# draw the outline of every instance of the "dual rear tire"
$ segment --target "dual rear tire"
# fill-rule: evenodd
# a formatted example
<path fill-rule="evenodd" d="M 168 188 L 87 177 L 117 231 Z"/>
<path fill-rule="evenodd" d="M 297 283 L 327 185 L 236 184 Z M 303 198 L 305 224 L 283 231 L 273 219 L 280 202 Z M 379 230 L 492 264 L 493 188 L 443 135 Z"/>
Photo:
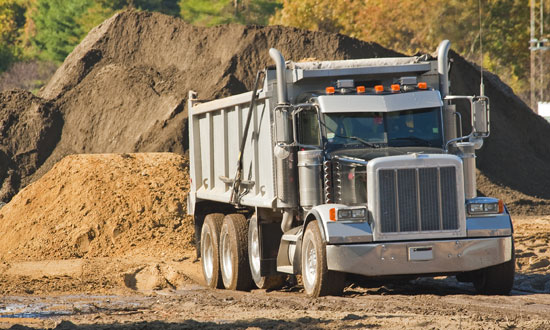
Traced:
<path fill-rule="evenodd" d="M 201 233 L 201 248 L 203 275 L 207 286 L 213 288 L 224 288 L 232 290 L 249 290 L 254 283 L 259 289 L 272 289 L 282 286 L 284 279 L 281 275 L 261 276 L 260 257 L 260 244 L 257 217 L 253 216 L 250 220 L 250 224 L 243 214 L 230 214 L 226 215 L 215 213 L 206 216 Z M 341 295 L 345 282 L 345 274 L 328 270 L 326 259 L 326 248 L 317 221 L 313 221 L 308 225 L 303 239 L 301 264 L 304 289 L 309 296 L 315 297 L 327 295 Z"/>
<path fill-rule="evenodd" d="M 248 223 L 246 218 L 241 214 L 230 214 L 225 216 L 220 232 L 220 265 L 223 284 L 226 289 L 235 290 L 250 290 L 252 281 L 248 263 L 248 244 L 247 240 L 248 232 Z"/>
<path fill-rule="evenodd" d="M 222 288 L 222 281 L 220 269 L 219 254 L 219 236 L 224 218 L 224 214 L 218 213 L 212 213 L 214 214 L 209 214 L 205 217 L 201 232 L 201 261 L 204 279 L 207 286 L 211 288 Z"/>
<path fill-rule="evenodd" d="M 211 288 L 224 288 L 234 290 L 246 290 L 250 289 L 252 281 L 250 271 L 248 265 L 248 246 L 247 242 L 248 226 L 247 220 L 242 214 L 230 214 L 226 215 L 219 213 L 214 213 L 206 216 L 201 232 L 201 260 L 204 279 L 207 286 Z"/>
<path fill-rule="evenodd" d="M 285 279 L 281 275 L 261 276 L 260 267 L 260 244 L 257 217 L 253 216 L 250 220 L 250 225 L 243 214 L 228 214 L 214 213 L 206 216 L 201 232 L 201 259 L 204 281 L 209 288 L 224 288 L 232 290 L 249 290 L 254 284 L 261 289 L 271 289 L 281 287 Z"/>

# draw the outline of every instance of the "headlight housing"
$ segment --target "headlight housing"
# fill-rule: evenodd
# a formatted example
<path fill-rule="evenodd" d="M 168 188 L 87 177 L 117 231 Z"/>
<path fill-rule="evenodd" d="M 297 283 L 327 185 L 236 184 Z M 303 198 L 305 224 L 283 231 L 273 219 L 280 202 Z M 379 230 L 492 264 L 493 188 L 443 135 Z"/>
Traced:
<path fill-rule="evenodd" d="M 468 201 L 466 206 L 468 214 L 473 215 L 492 215 L 499 214 L 504 212 L 504 206 L 503 201 L 499 199 L 489 198 L 476 198 Z"/>

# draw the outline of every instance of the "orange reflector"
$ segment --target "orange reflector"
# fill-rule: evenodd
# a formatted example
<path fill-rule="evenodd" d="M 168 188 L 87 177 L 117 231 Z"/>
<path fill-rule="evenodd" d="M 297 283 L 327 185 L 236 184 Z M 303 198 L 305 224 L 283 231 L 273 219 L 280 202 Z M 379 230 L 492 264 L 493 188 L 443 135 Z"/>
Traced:
<path fill-rule="evenodd" d="M 502 200 L 499 200 L 498 204 L 499 208 L 499 213 L 503 213 L 504 211 L 504 204 Z"/>
<path fill-rule="evenodd" d="M 419 82 L 417 86 L 420 89 L 427 89 L 428 87 L 426 82 Z"/>
<path fill-rule="evenodd" d="M 384 89 L 383 85 L 376 85 L 374 88 L 376 93 L 380 93 L 384 91 Z"/>
<path fill-rule="evenodd" d="M 326 87 L 326 94 L 334 94 L 335 92 L 335 88 L 333 87 Z"/>
<path fill-rule="evenodd" d="M 332 221 L 336 221 L 336 210 L 335 208 L 331 208 L 329 211 L 329 219 Z"/>
<path fill-rule="evenodd" d="M 365 86 L 357 86 L 356 89 L 357 93 L 365 93 Z"/>
<path fill-rule="evenodd" d="M 391 87 L 392 92 L 399 92 L 400 90 L 400 85 L 398 84 L 392 84 Z"/>

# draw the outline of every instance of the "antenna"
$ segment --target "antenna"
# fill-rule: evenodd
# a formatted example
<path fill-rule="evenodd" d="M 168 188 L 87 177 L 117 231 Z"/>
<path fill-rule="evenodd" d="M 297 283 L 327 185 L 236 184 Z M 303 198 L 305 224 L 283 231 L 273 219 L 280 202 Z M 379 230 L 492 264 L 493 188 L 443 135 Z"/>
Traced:
<path fill-rule="evenodd" d="M 480 96 L 485 96 L 484 91 L 483 67 L 483 43 L 482 38 L 483 40 L 482 27 L 482 9 L 481 0 L 478 1 L 479 7 L 479 31 L 480 51 L 480 73 L 481 77 L 480 82 Z"/>

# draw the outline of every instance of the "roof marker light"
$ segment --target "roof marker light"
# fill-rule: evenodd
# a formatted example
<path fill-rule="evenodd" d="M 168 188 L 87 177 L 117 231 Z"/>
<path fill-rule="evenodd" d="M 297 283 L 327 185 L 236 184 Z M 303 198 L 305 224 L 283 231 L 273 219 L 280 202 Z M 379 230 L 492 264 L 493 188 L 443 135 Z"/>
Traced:
<path fill-rule="evenodd" d="M 381 93 L 385 90 L 384 89 L 383 85 L 376 85 L 374 88 L 376 93 Z"/>
<path fill-rule="evenodd" d="M 365 86 L 357 86 L 356 89 L 357 93 L 360 94 L 365 93 Z"/>
<path fill-rule="evenodd" d="M 419 82 L 417 86 L 419 88 L 417 89 L 421 89 L 424 90 L 428 88 L 427 83 L 425 82 Z"/>
<path fill-rule="evenodd" d="M 402 87 L 398 84 L 392 84 L 391 87 L 391 91 L 395 93 L 396 92 L 400 92 L 401 88 Z"/>
<path fill-rule="evenodd" d="M 335 88 L 333 87 L 326 87 L 326 94 L 334 94 L 335 92 Z"/>

